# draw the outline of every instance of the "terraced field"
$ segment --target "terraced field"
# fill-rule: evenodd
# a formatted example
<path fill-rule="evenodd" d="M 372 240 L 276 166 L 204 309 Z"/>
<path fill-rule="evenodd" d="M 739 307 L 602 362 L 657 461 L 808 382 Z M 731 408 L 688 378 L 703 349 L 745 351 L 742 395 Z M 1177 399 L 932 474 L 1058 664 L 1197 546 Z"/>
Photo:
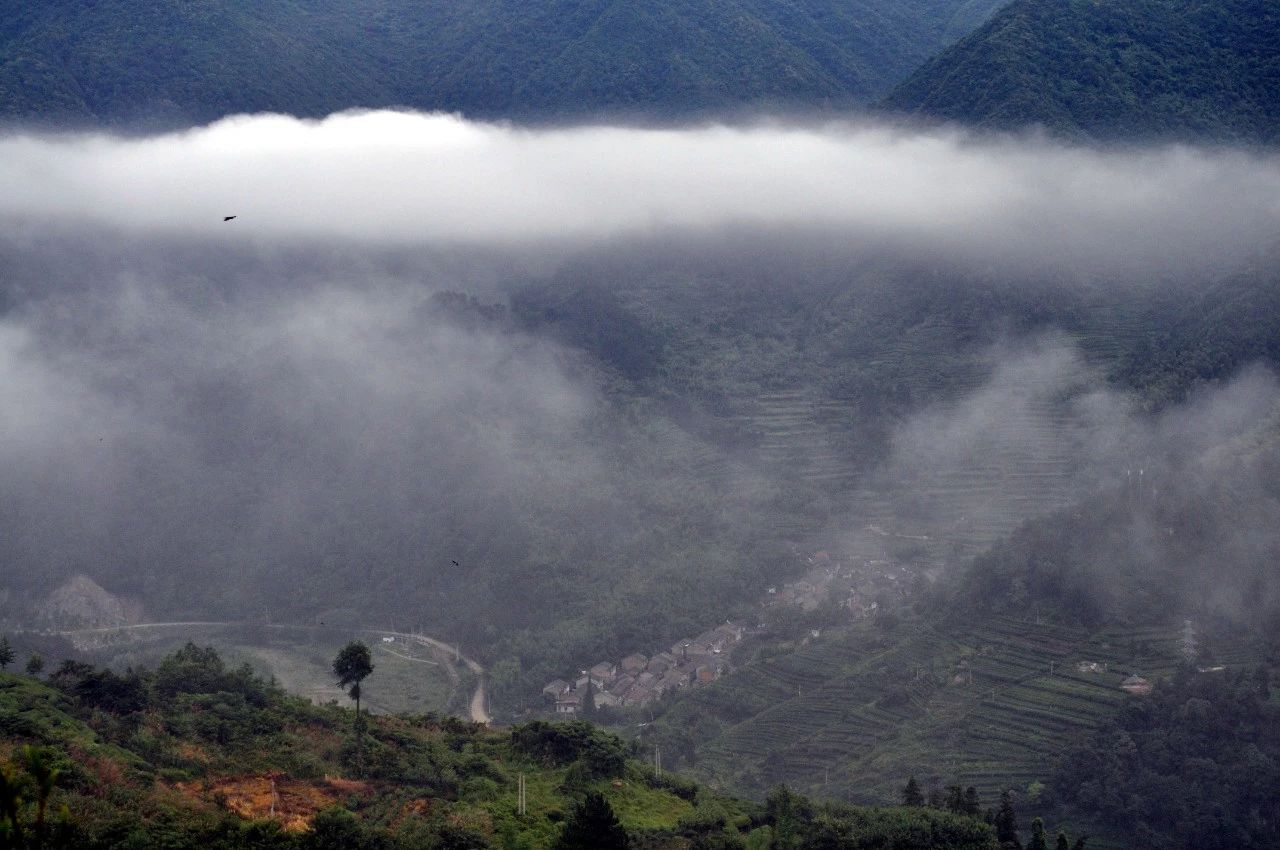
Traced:
<path fill-rule="evenodd" d="M 975 554 L 1031 518 L 1063 507 L 1080 496 L 1091 473 L 1082 462 L 1085 431 L 1069 400 L 1057 397 L 1057 386 L 1037 384 L 1035 374 L 1004 376 L 998 390 L 980 390 L 974 398 L 926 415 L 923 431 L 952 419 L 976 415 L 972 411 L 998 393 L 999 419 L 973 431 L 968 442 L 949 439 L 947 450 L 932 454 L 904 446 L 877 471 L 859 470 L 848 447 L 842 444 L 849 419 L 857 414 L 845 402 L 798 390 L 765 394 L 743 404 L 735 422 L 757 438 L 756 457 L 767 466 L 830 492 L 848 521 L 837 549 L 856 558 L 882 557 L 887 546 L 915 540 L 925 560 L 940 562 L 945 558 Z"/>
<path fill-rule="evenodd" d="M 755 795 L 782 781 L 807 793 L 869 803 L 894 802 L 908 773 L 925 783 L 975 785 L 984 799 L 992 802 L 1003 788 L 1022 789 L 1049 776 L 1055 758 L 1074 737 L 1094 729 L 1128 697 L 1118 686 L 1130 671 L 1150 677 L 1171 673 L 1180 658 L 1181 633 L 1179 628 L 1114 628 L 1097 632 L 1030 621 L 999 618 L 975 628 L 947 633 L 905 625 L 887 638 L 869 624 L 822 632 L 822 638 L 785 655 L 749 663 L 717 684 L 689 694 L 662 719 L 663 727 L 694 726 L 715 732 L 698 746 L 692 772 L 711 783 Z M 1244 641 L 1223 646 L 1215 662 L 1245 665 L 1257 659 L 1256 651 Z M 1080 661 L 1107 665 L 1104 672 L 1079 672 Z"/>
<path fill-rule="evenodd" d="M 842 445 L 851 411 L 847 401 L 822 397 L 815 392 L 804 390 L 763 393 L 741 405 L 734 419 L 735 424 L 757 437 L 756 454 L 767 465 L 787 470 L 801 479 L 834 490 L 848 489 L 859 475 Z"/>

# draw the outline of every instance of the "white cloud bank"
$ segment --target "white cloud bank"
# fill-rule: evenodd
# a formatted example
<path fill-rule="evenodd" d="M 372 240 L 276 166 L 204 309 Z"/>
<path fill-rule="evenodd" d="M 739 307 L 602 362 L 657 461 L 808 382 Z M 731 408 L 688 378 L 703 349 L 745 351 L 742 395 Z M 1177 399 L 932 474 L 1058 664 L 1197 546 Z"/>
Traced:
<path fill-rule="evenodd" d="M 950 250 L 986 252 L 1027 261 L 1111 259 L 1131 266 L 1158 258 L 1172 267 L 1258 246 L 1280 234 L 1280 157 L 1270 153 L 1166 147 L 1147 150 L 1099 151 L 1025 139 L 973 138 L 954 132 L 910 132 L 868 125 L 707 127 L 671 130 L 598 127 L 533 130 L 470 122 L 454 116 L 387 112 L 342 113 L 316 122 L 275 115 L 232 117 L 203 128 L 144 139 L 86 135 L 0 137 L 0 216 L 29 221 L 96 222 L 120 229 L 235 240 L 344 239 L 387 244 L 458 244 L 513 245 L 550 241 L 590 241 L 669 232 L 713 232 L 727 227 L 822 228 L 864 239 L 900 239 Z M 224 229 L 221 215 L 240 216 Z"/>

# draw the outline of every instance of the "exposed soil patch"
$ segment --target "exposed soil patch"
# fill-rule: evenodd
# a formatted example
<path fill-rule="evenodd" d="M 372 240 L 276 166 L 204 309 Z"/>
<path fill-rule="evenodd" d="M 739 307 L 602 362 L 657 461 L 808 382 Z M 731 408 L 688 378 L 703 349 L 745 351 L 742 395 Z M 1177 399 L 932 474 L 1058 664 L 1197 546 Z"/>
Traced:
<path fill-rule="evenodd" d="M 275 819 L 287 830 L 294 832 L 307 831 L 316 813 L 335 804 L 339 798 L 368 790 L 368 784 L 358 780 L 327 778 L 323 780 L 300 780 L 269 775 L 234 777 L 179 783 L 176 789 L 190 798 L 216 802 L 245 819 Z"/>

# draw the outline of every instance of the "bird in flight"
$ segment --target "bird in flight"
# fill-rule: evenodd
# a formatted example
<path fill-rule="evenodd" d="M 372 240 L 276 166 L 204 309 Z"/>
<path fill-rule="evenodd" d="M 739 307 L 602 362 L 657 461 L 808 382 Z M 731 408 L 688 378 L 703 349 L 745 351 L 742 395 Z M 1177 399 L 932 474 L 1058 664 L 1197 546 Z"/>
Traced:
<path fill-rule="evenodd" d="M 223 221 L 226 222 L 230 221 L 238 217 L 235 215 L 231 215 L 229 216 L 224 216 Z"/>
<path fill-rule="evenodd" d="M 460 566 L 459 562 L 455 560 L 451 560 L 452 565 L 455 566 Z"/>

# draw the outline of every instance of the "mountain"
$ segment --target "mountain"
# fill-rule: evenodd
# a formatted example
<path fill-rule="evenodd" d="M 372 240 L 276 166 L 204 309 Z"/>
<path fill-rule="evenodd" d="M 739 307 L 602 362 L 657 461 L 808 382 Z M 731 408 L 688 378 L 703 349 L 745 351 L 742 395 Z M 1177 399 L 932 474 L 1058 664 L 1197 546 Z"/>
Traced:
<path fill-rule="evenodd" d="M 1102 139 L 1156 138 L 1272 142 L 1280 137 L 1280 9 L 1266 0 L 1017 0 L 967 37 L 927 62 L 882 102 L 888 109 L 1005 130 L 1039 124 L 1058 133 Z"/>
<path fill-rule="evenodd" d="M 784 4 L 756 0 L 642 0 L 551 0 L 535 3 L 489 0 L 468 4 L 401 0 L 228 2 L 214 5 L 167 1 L 109 0 L 88 4 L 60 0 L 37 4 L 3 0 L 0 9 L 0 117 L 86 124 L 143 122 L 158 125 L 204 122 L 232 113 L 272 111 L 316 117 L 346 108 L 396 106 L 464 111 L 472 115 L 537 118 L 610 112 L 661 116 L 754 105 L 805 108 L 854 105 L 878 98 L 938 49 L 978 25 L 1003 0 L 796 0 Z"/>

